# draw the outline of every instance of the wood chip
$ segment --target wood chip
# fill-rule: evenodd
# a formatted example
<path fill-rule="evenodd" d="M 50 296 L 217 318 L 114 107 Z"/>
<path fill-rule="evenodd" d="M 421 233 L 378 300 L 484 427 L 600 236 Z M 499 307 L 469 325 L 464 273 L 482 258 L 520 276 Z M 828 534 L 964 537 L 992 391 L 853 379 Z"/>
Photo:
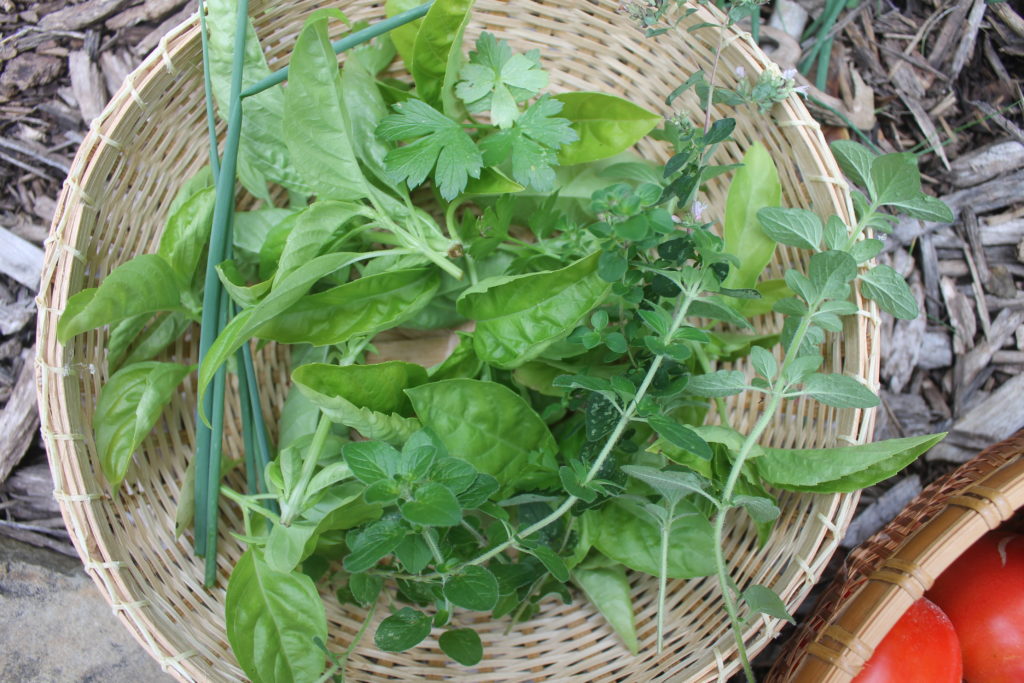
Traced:
<path fill-rule="evenodd" d="M 881 372 L 882 377 L 887 378 L 890 391 L 899 394 L 907 384 L 917 364 L 925 335 L 927 322 L 924 316 L 919 316 L 911 320 L 899 320 L 895 322 L 890 340 L 886 346 L 887 352 L 882 359 Z M 912 282 L 910 286 L 920 308 L 923 308 L 924 288 L 919 282 Z"/>
<path fill-rule="evenodd" d="M 945 368 L 953 365 L 953 351 L 950 336 L 946 331 L 928 330 L 924 335 L 921 348 L 917 362 L 919 367 L 930 370 Z"/>
<path fill-rule="evenodd" d="M 36 309 L 34 299 L 30 296 L 22 295 L 15 301 L 7 303 L 0 303 L 0 335 L 13 335 L 21 331 L 35 316 Z"/>
<path fill-rule="evenodd" d="M 135 65 L 135 61 L 127 50 L 119 51 L 104 51 L 99 56 L 99 64 L 107 90 L 111 94 L 116 93 L 133 69 Z"/>
<path fill-rule="evenodd" d="M 840 545 L 845 548 L 851 548 L 856 547 L 891 521 L 923 489 L 919 475 L 912 475 L 899 481 L 885 492 L 874 502 L 859 512 L 847 529 L 846 533 Z"/>
<path fill-rule="evenodd" d="M 970 152 L 959 157 L 951 163 L 949 180 L 956 187 L 972 187 L 1004 173 L 1019 169 L 1024 165 L 1024 143 L 1014 140 L 1008 140 L 995 143 Z"/>
<path fill-rule="evenodd" d="M 975 0 L 967 17 L 966 25 L 960 27 L 961 38 L 948 73 L 950 81 L 955 81 L 973 53 L 977 37 L 987 5 L 986 0 Z"/>
<path fill-rule="evenodd" d="M 1024 312 L 1007 309 L 1003 309 L 992 323 L 990 330 L 984 339 L 970 351 L 957 359 L 954 370 L 954 380 L 958 391 L 972 384 L 981 371 L 990 364 L 994 353 L 1010 342 L 1017 329 L 1024 321 Z"/>
<path fill-rule="evenodd" d="M 157 45 L 162 38 L 174 27 L 190 18 L 196 11 L 196 0 L 189 0 L 182 10 L 168 18 L 152 31 L 140 40 L 133 48 L 133 52 L 138 56 L 143 57 L 149 54 Z"/>
<path fill-rule="evenodd" d="M 798 40 L 801 36 L 807 23 L 809 13 L 800 4 L 791 0 L 776 0 L 773 12 L 768 25 L 782 31 Z"/>
<path fill-rule="evenodd" d="M 7 62 L 0 77 L 0 102 L 5 101 L 22 91 L 49 83 L 59 75 L 63 68 L 63 63 L 59 58 L 37 54 L 33 52 L 24 52 Z"/>
<path fill-rule="evenodd" d="M 54 30 L 67 31 L 80 30 L 104 19 L 116 12 L 128 4 L 128 0 L 88 0 L 87 2 L 71 5 L 63 9 L 48 14 L 39 21 L 40 28 L 50 31 Z"/>
<path fill-rule="evenodd" d="M 107 95 L 99 69 L 85 50 L 80 50 L 70 54 L 68 60 L 72 91 L 77 102 L 83 119 L 87 125 L 101 113 L 107 101 Z"/>
<path fill-rule="evenodd" d="M 960 293 L 952 279 L 943 277 L 940 281 L 940 286 L 949 314 L 951 323 L 955 330 L 953 342 L 955 353 L 962 354 L 974 345 L 974 337 L 977 331 L 977 323 L 974 307 L 966 296 Z"/>
<path fill-rule="evenodd" d="M 27 241 L 4 228 L 0 228 L 0 272 L 10 277 L 33 291 L 38 290 L 44 255 L 42 250 Z"/>
<path fill-rule="evenodd" d="M 184 5 L 184 0 L 147 0 L 143 3 L 129 8 L 108 19 L 105 24 L 107 28 L 114 30 L 160 19 Z"/>
<path fill-rule="evenodd" d="M 14 390 L 0 416 L 0 434 L 4 437 L 0 442 L 0 483 L 5 480 L 13 467 L 20 461 L 31 444 L 38 430 L 39 423 L 36 404 L 36 386 L 34 370 L 34 349 L 22 354 L 22 367 Z"/>
<path fill-rule="evenodd" d="M 944 460 L 952 462 L 965 462 L 975 456 L 978 451 L 992 444 L 1007 438 L 1024 426 L 1024 374 L 1020 374 L 1007 381 L 984 400 L 955 422 L 947 439 L 936 446 L 925 456 L 929 460 Z"/>

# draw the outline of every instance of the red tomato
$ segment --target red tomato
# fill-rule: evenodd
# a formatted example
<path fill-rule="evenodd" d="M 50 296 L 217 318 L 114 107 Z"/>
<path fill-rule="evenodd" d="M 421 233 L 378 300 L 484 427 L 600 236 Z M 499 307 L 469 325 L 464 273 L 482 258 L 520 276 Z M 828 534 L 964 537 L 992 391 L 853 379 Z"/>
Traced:
<path fill-rule="evenodd" d="M 1024 536 L 1003 532 L 994 532 L 986 535 L 972 546 L 939 577 L 928 596 L 948 614 L 958 634 L 963 654 L 965 678 L 971 683 L 1021 683 L 1024 679 Z"/>
<path fill-rule="evenodd" d="M 960 683 L 962 678 L 962 664 L 959 644 L 951 621 L 936 605 L 922 597 L 910 607 L 875 649 L 872 657 L 852 683 Z"/>

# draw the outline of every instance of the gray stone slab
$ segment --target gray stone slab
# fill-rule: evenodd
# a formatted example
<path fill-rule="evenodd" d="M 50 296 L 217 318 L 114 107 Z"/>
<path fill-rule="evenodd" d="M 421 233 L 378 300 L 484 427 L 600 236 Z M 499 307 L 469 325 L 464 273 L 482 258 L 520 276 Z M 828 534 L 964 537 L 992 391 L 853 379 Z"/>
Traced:
<path fill-rule="evenodd" d="M 12 683 L 159 683 L 172 680 L 142 648 L 113 614 L 92 580 L 85 574 L 78 560 L 0 536 L 0 681 Z"/>

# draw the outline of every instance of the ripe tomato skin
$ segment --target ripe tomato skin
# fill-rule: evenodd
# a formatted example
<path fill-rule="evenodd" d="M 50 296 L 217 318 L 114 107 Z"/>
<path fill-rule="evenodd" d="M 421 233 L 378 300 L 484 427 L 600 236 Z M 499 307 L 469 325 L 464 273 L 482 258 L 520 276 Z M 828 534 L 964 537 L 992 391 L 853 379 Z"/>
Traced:
<path fill-rule="evenodd" d="M 948 614 L 957 632 L 963 652 L 965 678 L 971 683 L 1021 683 L 1024 679 L 1024 536 L 1003 532 L 992 532 L 983 537 L 966 551 L 939 577 L 928 596 Z"/>
<path fill-rule="evenodd" d="M 910 607 L 876 648 L 872 657 L 852 683 L 962 683 L 962 664 L 959 644 L 951 621 L 937 606 L 925 598 L 921 598 Z"/>

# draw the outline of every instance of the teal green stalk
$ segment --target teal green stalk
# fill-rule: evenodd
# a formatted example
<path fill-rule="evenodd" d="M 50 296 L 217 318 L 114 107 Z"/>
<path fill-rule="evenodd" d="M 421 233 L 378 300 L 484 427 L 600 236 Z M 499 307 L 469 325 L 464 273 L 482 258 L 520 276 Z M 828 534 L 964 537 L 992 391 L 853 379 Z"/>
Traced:
<path fill-rule="evenodd" d="M 433 0 L 425 4 L 383 20 L 332 43 L 335 54 L 339 54 L 401 26 L 423 17 L 433 4 Z M 245 98 L 259 93 L 285 81 L 288 75 L 288 67 L 286 66 L 251 86 L 241 93 L 241 97 Z"/>
<path fill-rule="evenodd" d="M 242 116 L 241 90 L 244 50 L 238 46 L 244 46 L 248 27 L 248 0 L 239 0 L 236 22 L 235 41 L 236 48 L 233 60 L 229 117 L 223 160 L 217 177 L 215 205 L 204 287 L 204 306 L 200 331 L 199 360 L 201 365 L 220 329 L 220 305 L 223 289 L 215 267 L 223 260 L 230 242 L 230 226 L 233 213 L 234 190 Z M 210 437 L 207 452 L 203 451 L 201 442 L 197 450 L 196 515 L 202 507 L 213 519 L 196 520 L 197 549 L 202 546 L 207 559 L 206 581 L 209 586 L 215 578 L 216 558 L 216 508 L 218 489 L 209 482 L 219 482 L 220 438 Z M 221 367 L 215 379 L 215 390 L 211 399 L 212 411 L 206 412 L 206 400 L 200 408 L 216 420 L 218 392 L 222 411 L 223 391 L 217 392 L 217 385 L 223 386 L 222 376 L 227 369 Z M 222 433 L 217 424 L 211 424 L 212 434 L 218 435 Z M 201 482 L 203 472 L 207 473 L 207 482 Z"/>

